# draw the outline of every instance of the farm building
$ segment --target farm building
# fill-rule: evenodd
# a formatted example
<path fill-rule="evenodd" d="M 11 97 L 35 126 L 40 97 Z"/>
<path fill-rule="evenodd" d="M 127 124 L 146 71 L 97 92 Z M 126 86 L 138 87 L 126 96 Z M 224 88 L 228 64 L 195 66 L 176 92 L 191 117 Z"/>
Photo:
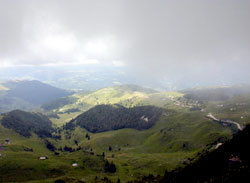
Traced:
<path fill-rule="evenodd" d="M 10 139 L 8 138 L 5 139 L 5 144 L 8 145 L 10 145 Z"/>

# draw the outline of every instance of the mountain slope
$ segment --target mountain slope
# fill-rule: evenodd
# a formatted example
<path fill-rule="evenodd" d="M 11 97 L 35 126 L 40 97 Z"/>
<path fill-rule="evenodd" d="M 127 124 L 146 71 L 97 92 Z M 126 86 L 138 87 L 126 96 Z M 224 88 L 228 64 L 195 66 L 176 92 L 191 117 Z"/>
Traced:
<path fill-rule="evenodd" d="M 194 162 L 182 169 L 174 172 L 167 172 L 164 177 L 160 182 L 196 182 L 216 182 L 220 183 L 243 182 L 250 182 L 250 159 L 249 155 L 250 151 L 249 148 L 250 130 L 250 126 L 247 126 L 244 130 L 235 135 L 232 139 L 228 141 L 217 149 L 211 152 L 205 152 Z"/>
<path fill-rule="evenodd" d="M 6 112 L 15 109 L 23 109 L 27 110 L 33 108 L 57 98 L 64 97 L 69 95 L 73 93 L 60 89 L 56 88 L 52 86 L 34 80 L 32 81 L 10 81 L 1 83 L 0 92 L 0 112 Z"/>
<path fill-rule="evenodd" d="M 151 127 L 156 123 L 163 111 L 162 109 L 156 107 L 150 106 L 146 106 L 130 108 L 126 108 L 120 105 L 99 105 L 78 116 L 78 117 L 70 122 L 71 123 L 66 124 L 66 129 L 76 125 L 86 129 L 91 132 L 94 133 L 107 131 L 120 129 L 125 128 L 133 128 L 139 130 L 147 129 Z"/>

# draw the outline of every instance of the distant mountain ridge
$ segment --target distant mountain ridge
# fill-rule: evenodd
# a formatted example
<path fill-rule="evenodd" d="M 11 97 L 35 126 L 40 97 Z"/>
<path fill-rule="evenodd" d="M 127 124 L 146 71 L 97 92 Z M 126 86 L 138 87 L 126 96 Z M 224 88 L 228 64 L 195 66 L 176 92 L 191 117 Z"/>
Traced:
<path fill-rule="evenodd" d="M 7 112 L 15 109 L 19 109 L 28 110 L 43 104 L 57 98 L 68 96 L 72 94 L 72 92 L 71 92 L 57 88 L 54 87 L 44 83 L 35 80 L 27 81 L 29 80 L 25 80 L 23 81 L 12 81 L 2 82 L 0 86 L 0 112 Z"/>
<path fill-rule="evenodd" d="M 250 86 L 248 85 L 239 85 L 237 86 L 219 87 L 201 88 L 192 89 L 184 90 L 183 92 L 185 93 L 184 97 L 188 99 L 198 100 L 203 101 L 224 101 L 229 99 L 230 98 L 237 96 L 245 95 L 250 93 Z"/>

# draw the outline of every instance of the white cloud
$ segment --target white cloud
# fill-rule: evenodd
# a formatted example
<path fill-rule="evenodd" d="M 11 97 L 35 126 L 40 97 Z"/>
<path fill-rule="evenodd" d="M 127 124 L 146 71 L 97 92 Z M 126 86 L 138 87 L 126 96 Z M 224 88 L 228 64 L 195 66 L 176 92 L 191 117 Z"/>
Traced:
<path fill-rule="evenodd" d="M 96 55 L 101 55 L 106 53 L 108 50 L 108 45 L 102 41 L 98 40 L 96 41 L 90 41 L 86 44 L 85 48 L 88 53 L 92 55 L 92 54 L 94 55 L 98 54 Z"/>
<path fill-rule="evenodd" d="M 65 34 L 67 35 L 60 35 L 48 36 L 44 38 L 41 42 L 43 47 L 50 50 L 60 53 L 67 52 L 72 52 L 76 45 L 75 41 L 75 37 L 74 36 L 70 34 L 69 35 Z"/>
<path fill-rule="evenodd" d="M 125 63 L 121 61 L 117 60 L 114 60 L 112 63 L 113 65 L 117 67 L 121 67 L 125 66 Z"/>

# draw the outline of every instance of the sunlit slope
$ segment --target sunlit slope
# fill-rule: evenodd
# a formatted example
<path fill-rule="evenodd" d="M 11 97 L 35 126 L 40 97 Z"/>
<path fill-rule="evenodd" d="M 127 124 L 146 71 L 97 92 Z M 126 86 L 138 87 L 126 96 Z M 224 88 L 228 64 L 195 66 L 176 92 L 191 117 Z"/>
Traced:
<path fill-rule="evenodd" d="M 209 104 L 215 102 L 227 102 L 233 99 L 237 103 L 238 98 L 243 98 L 250 94 L 250 87 L 246 86 L 220 87 L 203 88 L 186 90 L 181 92 L 158 92 L 151 89 L 144 88 L 134 85 L 122 85 L 118 86 L 104 88 L 99 90 L 91 93 L 79 93 L 69 97 L 61 99 L 50 104 L 50 106 L 55 106 L 51 111 L 59 113 L 64 113 L 83 112 L 87 110 L 96 105 L 105 104 L 119 104 L 125 107 L 130 107 L 148 105 L 154 105 L 160 107 L 178 109 L 198 107 L 205 107 Z"/>
<path fill-rule="evenodd" d="M 64 124 L 81 113 L 97 105 L 104 104 L 119 104 L 125 107 L 132 107 L 139 106 L 152 105 L 160 107 L 164 107 L 168 106 L 168 108 L 181 108 L 173 104 L 173 100 L 177 99 L 183 96 L 183 94 L 178 92 L 158 92 L 154 90 L 140 87 L 135 85 L 120 85 L 122 86 L 117 86 L 101 89 L 95 92 L 89 93 L 83 92 L 85 93 L 78 93 L 70 97 L 65 98 L 51 102 L 49 106 L 56 106 L 52 109 L 46 111 L 51 112 L 57 113 L 60 119 L 52 118 L 51 119 L 54 123 L 60 126 Z M 44 110 L 48 109 L 47 105 L 42 106 Z"/>
<path fill-rule="evenodd" d="M 77 109 L 81 111 L 85 111 L 91 107 L 96 105 L 103 104 L 109 104 L 126 103 L 126 105 L 132 105 L 132 101 L 136 100 L 138 98 L 147 98 L 149 94 L 156 93 L 158 92 L 151 89 L 144 88 L 134 85 L 122 85 L 120 86 L 115 86 L 101 89 L 96 91 L 89 94 L 85 92 L 83 93 L 79 93 L 72 96 L 72 100 L 76 101 L 72 102 L 65 103 L 65 105 L 59 108 L 55 107 L 54 111 L 57 112 L 66 112 L 71 109 Z"/>

